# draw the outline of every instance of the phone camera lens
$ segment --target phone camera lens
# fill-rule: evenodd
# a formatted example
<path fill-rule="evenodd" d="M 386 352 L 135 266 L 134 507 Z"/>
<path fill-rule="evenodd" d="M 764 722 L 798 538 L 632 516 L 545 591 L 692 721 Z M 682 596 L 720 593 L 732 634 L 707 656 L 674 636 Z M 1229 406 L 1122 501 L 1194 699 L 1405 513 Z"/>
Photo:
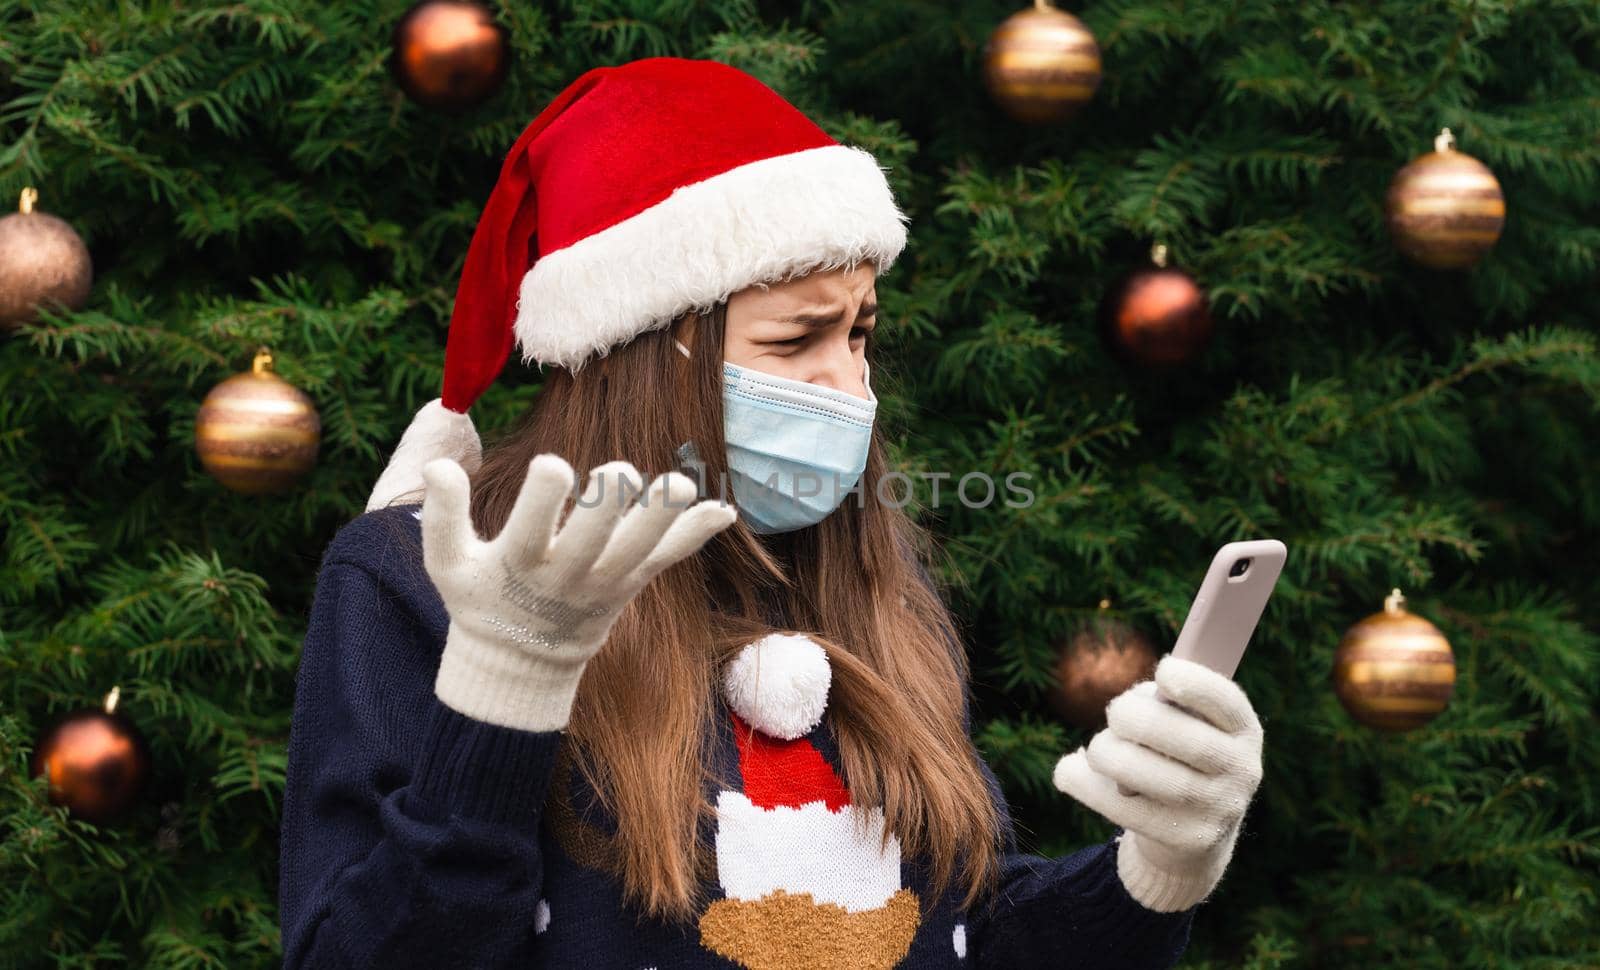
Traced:
<path fill-rule="evenodd" d="M 1243 558 L 1236 561 L 1231 566 L 1229 572 L 1229 577 L 1242 577 L 1247 572 L 1252 561 L 1250 558 Z"/>

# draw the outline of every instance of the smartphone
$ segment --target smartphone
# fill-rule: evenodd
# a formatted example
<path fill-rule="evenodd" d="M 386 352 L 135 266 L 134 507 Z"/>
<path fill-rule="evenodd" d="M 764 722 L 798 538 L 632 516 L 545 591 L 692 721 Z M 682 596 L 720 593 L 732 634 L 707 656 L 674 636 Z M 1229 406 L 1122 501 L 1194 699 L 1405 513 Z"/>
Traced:
<path fill-rule="evenodd" d="M 1187 616 L 1171 655 L 1199 663 L 1231 678 L 1235 672 L 1286 561 L 1286 547 L 1280 540 L 1262 539 L 1225 544 L 1217 551 L 1192 603 Z M 1118 791 L 1126 797 L 1139 794 L 1119 783 Z M 1158 689 L 1156 698 L 1172 704 Z"/>
<path fill-rule="evenodd" d="M 1193 601 L 1185 622 L 1172 651 L 1173 656 L 1197 662 L 1231 678 L 1235 672 L 1286 561 L 1286 546 L 1275 538 L 1226 543 L 1217 551 Z"/>

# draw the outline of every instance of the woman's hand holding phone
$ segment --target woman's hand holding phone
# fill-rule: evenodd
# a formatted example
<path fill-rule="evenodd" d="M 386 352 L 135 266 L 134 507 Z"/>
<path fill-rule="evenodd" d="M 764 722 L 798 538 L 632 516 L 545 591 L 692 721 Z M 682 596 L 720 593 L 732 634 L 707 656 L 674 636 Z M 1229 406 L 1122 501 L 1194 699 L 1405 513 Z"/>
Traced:
<path fill-rule="evenodd" d="M 1246 694 L 1231 680 L 1284 564 L 1287 549 L 1275 539 L 1229 543 L 1218 550 L 1198 591 L 1172 654 L 1159 661 L 1154 680 L 1136 684 L 1107 705 L 1107 725 L 1087 746 L 1062 758 L 1053 773 L 1056 787 L 1125 829 L 1118 850 L 1119 876 L 1132 895 L 1149 908 L 1165 912 L 1184 910 L 1205 898 L 1220 879 L 1230 859 L 1244 813 L 1262 777 L 1262 728 Z"/>
<path fill-rule="evenodd" d="M 600 650 L 622 609 L 656 574 L 697 551 L 704 543 L 735 520 L 736 510 L 718 501 L 693 501 L 699 493 L 692 479 L 675 471 L 658 477 L 646 488 L 641 475 L 629 462 L 610 462 L 592 469 L 581 497 L 558 529 L 558 519 L 577 482 L 572 467 L 555 454 L 534 457 L 503 529 L 489 542 L 478 537 L 469 512 L 469 477 L 453 459 L 435 459 L 421 469 L 427 488 L 421 518 L 424 563 L 451 619 L 434 691 L 442 702 L 471 718 L 523 730 L 548 731 L 566 726 L 583 667 Z"/>
<path fill-rule="evenodd" d="M 1195 661 L 1226 677 L 1233 677 L 1284 566 L 1287 554 L 1286 546 L 1275 538 L 1226 543 L 1217 551 L 1195 596 L 1171 654 L 1175 657 Z M 1135 790 L 1118 785 L 1123 795 L 1137 794 Z M 1157 689 L 1156 698 L 1173 703 Z"/>
<path fill-rule="evenodd" d="M 1141 682 L 1111 701 L 1107 709 L 1107 725 L 1087 745 L 1059 760 L 1053 776 L 1055 787 L 1125 829 L 1118 848 L 1119 875 L 1128 892 L 1148 908 L 1163 912 L 1177 912 L 1199 903 L 1215 887 L 1230 860 L 1242 818 L 1262 776 L 1263 730 L 1249 700 L 1236 683 L 1199 663 L 1168 655 L 1157 666 L 1154 680 Z"/>

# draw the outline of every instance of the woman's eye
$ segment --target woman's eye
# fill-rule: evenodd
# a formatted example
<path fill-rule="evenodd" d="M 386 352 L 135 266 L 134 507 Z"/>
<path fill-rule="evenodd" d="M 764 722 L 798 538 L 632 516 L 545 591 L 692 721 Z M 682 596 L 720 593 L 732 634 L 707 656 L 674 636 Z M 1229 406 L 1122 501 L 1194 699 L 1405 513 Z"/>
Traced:
<path fill-rule="evenodd" d="M 780 346 L 796 346 L 801 343 L 806 339 L 805 335 L 799 336 L 783 340 L 772 341 L 770 342 Z"/>
<path fill-rule="evenodd" d="M 851 340 L 865 339 L 870 334 L 870 328 L 860 327 L 854 327 L 849 335 Z"/>

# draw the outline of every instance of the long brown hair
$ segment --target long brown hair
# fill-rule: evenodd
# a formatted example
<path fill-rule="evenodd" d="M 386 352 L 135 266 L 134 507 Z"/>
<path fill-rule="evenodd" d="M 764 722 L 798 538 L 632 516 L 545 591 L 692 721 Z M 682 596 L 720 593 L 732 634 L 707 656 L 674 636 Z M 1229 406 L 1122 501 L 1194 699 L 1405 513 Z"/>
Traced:
<path fill-rule="evenodd" d="M 899 509 L 874 499 L 886 469 L 879 428 L 875 427 L 860 492 L 816 526 L 777 536 L 756 536 L 741 520 L 712 539 L 700 553 L 658 575 L 621 614 L 605 647 L 586 666 L 564 741 L 570 756 L 616 824 L 611 849 L 627 898 L 653 917 L 689 918 L 703 902 L 698 876 L 706 862 L 702 825 L 715 814 L 706 796 L 720 668 L 743 645 L 772 628 L 804 632 L 825 647 L 834 672 L 826 716 L 839 746 L 842 776 L 857 804 L 878 806 L 908 856 L 925 864 L 935 893 L 960 884 L 969 908 L 994 886 L 1000 848 L 999 822 L 964 722 L 968 667 L 948 610 L 920 576 L 915 558 L 930 549 L 925 533 Z M 712 497 L 726 478 L 721 366 L 726 303 L 696 319 L 690 360 L 676 352 L 672 329 L 646 332 L 574 372 L 555 368 L 519 424 L 489 448 L 472 482 L 472 514 L 479 533 L 489 539 L 503 527 L 533 456 L 549 451 L 566 459 L 580 475 L 609 460 L 628 459 L 647 477 L 679 468 L 676 448 L 694 441 Z"/>

